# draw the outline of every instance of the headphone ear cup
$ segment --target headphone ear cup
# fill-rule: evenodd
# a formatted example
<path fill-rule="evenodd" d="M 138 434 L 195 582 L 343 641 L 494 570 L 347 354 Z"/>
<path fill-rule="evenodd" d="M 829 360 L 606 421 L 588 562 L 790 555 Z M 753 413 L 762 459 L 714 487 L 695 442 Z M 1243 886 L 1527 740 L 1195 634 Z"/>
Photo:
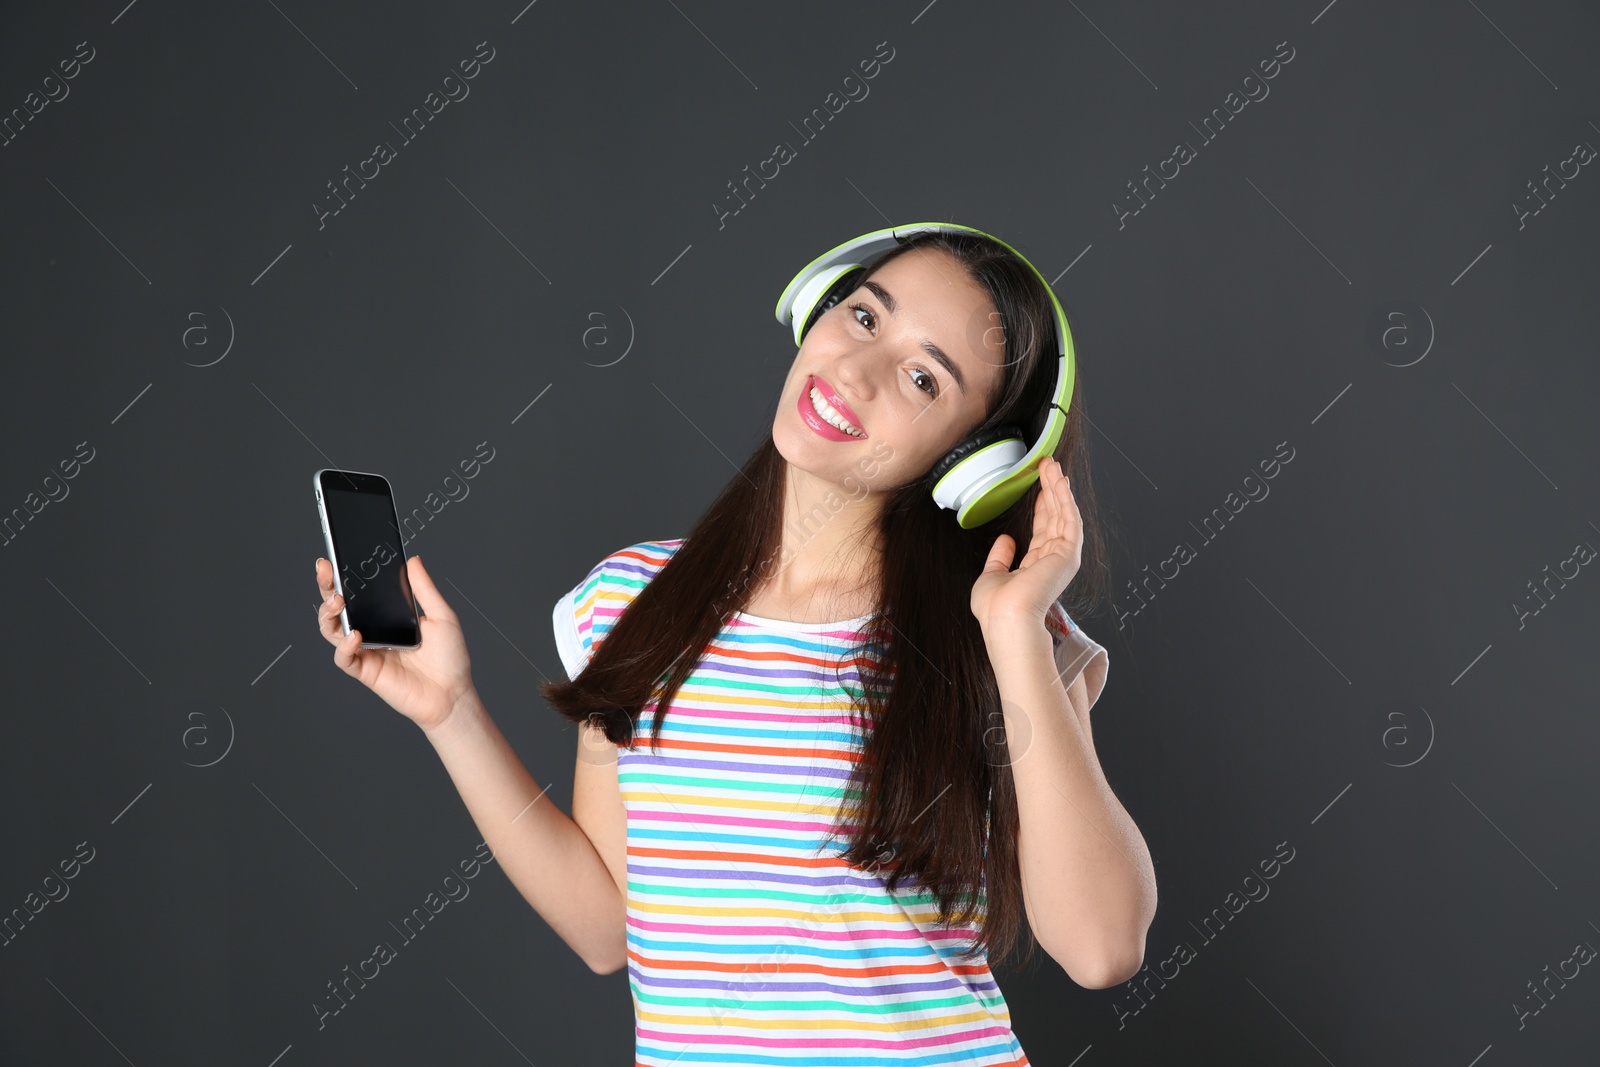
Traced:
<path fill-rule="evenodd" d="M 974 434 L 959 443 L 933 466 L 926 477 L 926 483 L 929 491 L 951 470 L 965 459 L 986 447 L 1007 438 L 1023 439 L 1023 430 L 1011 425 L 1001 425 Z"/>
<path fill-rule="evenodd" d="M 796 308 L 794 314 L 798 316 L 804 313 L 804 324 L 801 331 L 802 339 L 810 329 L 816 320 L 856 289 L 860 278 L 865 274 L 865 267 L 860 267 L 845 273 L 831 286 L 826 290 L 810 308 Z"/>

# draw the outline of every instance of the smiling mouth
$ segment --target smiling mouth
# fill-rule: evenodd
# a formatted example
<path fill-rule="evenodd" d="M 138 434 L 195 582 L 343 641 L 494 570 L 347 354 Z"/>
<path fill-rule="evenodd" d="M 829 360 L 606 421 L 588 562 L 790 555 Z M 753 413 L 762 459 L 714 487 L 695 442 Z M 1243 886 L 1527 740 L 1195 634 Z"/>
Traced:
<path fill-rule="evenodd" d="M 865 437 L 865 432 L 850 422 L 828 403 L 818 386 L 812 385 L 809 391 L 811 405 L 818 416 L 840 431 L 855 437 Z"/>

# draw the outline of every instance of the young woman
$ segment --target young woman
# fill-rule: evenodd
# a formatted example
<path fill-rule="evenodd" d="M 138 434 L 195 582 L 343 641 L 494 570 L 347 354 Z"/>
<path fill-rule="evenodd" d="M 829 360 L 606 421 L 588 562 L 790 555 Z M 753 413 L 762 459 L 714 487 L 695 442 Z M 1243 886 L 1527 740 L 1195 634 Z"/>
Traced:
<path fill-rule="evenodd" d="M 801 341 L 766 438 L 686 537 L 640 542 L 606 556 L 554 606 L 555 639 L 570 680 L 540 690 L 580 731 L 571 819 L 544 797 L 478 700 L 459 623 L 415 556 L 407 573 L 425 615 L 419 650 L 361 650 L 359 633 L 341 637 L 330 566 L 318 560 L 322 628 L 338 664 L 425 730 L 508 878 L 592 970 L 606 974 L 627 966 L 635 1010 L 637 1064 L 1028 1064 L 989 967 L 1028 933 L 1080 986 L 1106 988 L 1137 973 L 1157 899 L 1149 850 L 1097 764 L 1089 714 L 1107 679 L 1107 652 L 1075 624 L 1062 603 L 1091 606 L 1105 593 L 1104 547 L 1089 483 L 1076 376 L 1061 378 L 1064 316 L 1040 274 L 1007 245 L 964 226 L 925 224 L 892 232 L 889 250 L 800 303 L 795 332 Z M 968 529 L 929 492 L 955 461 L 985 445 L 984 431 L 1014 427 L 1028 443 L 1040 440 L 1060 383 L 1071 382 L 1064 428 L 1052 453 L 1021 472 L 1022 498 Z"/>

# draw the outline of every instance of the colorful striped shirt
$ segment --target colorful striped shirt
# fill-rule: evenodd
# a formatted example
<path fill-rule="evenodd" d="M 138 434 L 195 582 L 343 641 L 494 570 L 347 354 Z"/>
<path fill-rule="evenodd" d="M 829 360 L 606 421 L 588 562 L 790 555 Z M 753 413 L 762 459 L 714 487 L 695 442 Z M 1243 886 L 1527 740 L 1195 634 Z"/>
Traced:
<path fill-rule="evenodd" d="M 979 926 L 939 926 L 937 902 L 925 889 L 905 883 L 891 891 L 879 874 L 840 859 L 847 835 L 824 839 L 840 818 L 847 782 L 864 740 L 850 700 L 862 693 L 863 617 L 831 623 L 799 623 L 738 613 L 731 617 L 670 704 L 657 750 L 648 744 L 654 704 L 643 708 L 632 746 L 618 747 L 617 775 L 626 815 L 626 938 L 638 1067 L 789 1064 L 876 1065 L 1028 1065 L 986 957 L 956 958 Z M 557 646 L 569 677 L 576 676 L 629 603 L 684 541 L 644 541 L 608 556 L 556 604 L 553 615 Z M 1065 685 L 1084 672 L 1092 703 L 1105 685 L 1107 654 L 1056 606 L 1049 617 Z"/>

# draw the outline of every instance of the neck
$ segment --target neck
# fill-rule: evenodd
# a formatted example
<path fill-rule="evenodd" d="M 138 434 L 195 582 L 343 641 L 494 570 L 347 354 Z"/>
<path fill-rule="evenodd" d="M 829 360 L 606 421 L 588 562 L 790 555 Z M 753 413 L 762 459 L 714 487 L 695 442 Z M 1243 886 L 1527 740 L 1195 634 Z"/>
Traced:
<path fill-rule="evenodd" d="M 875 596 L 878 581 L 880 553 L 878 523 L 886 497 L 857 484 L 851 488 L 837 486 L 791 464 L 787 467 L 778 565 L 762 587 L 767 594 L 786 603 L 862 603 L 862 597 Z M 858 614 L 865 614 L 871 607 L 862 607 Z"/>

